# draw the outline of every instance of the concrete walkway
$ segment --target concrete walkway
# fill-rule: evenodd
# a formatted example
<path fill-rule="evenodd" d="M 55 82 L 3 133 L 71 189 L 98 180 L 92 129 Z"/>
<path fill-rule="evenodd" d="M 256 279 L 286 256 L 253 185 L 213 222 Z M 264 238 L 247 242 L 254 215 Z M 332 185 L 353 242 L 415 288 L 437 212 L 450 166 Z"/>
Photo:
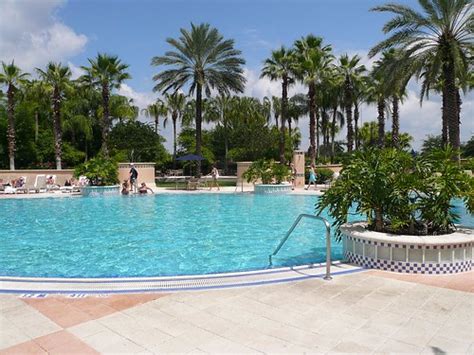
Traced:
<path fill-rule="evenodd" d="M 0 350 L 0 354 L 134 353 L 380 353 L 473 354 L 474 289 L 459 290 L 459 285 L 473 284 L 474 272 L 448 276 L 451 282 L 446 281 L 447 277 L 406 275 L 402 281 L 387 272 L 365 271 L 357 273 L 337 276 L 329 282 L 318 279 L 276 285 L 213 291 L 187 292 L 168 294 L 150 294 L 95 296 L 76 298 L 57 296 L 34 298 L 0 295 Z"/>

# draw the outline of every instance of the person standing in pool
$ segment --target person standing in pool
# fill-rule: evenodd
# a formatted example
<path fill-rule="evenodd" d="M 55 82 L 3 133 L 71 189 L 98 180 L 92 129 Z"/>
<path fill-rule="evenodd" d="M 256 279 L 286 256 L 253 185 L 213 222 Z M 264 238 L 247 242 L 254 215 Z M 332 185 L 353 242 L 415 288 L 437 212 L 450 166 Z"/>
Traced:
<path fill-rule="evenodd" d="M 291 166 L 291 176 L 292 190 L 295 190 L 296 186 L 297 170 L 294 164 L 295 163 L 291 163 L 290 168 Z"/>
<path fill-rule="evenodd" d="M 304 189 L 308 191 L 312 183 L 313 185 L 314 183 L 314 187 L 316 190 L 316 176 L 314 164 L 311 164 L 309 172 L 309 179 L 308 186 Z"/>
<path fill-rule="evenodd" d="M 131 163 L 130 166 L 131 168 L 129 173 L 130 177 L 130 188 L 132 192 L 137 192 L 137 186 L 138 172 L 133 163 Z"/>

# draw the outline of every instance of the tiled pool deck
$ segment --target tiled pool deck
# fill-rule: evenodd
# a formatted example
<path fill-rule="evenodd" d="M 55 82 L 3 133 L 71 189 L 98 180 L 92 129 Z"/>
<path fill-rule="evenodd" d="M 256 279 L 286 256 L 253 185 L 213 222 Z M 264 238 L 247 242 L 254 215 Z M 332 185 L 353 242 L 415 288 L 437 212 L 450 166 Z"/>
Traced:
<path fill-rule="evenodd" d="M 113 295 L 105 297 L 91 296 L 83 298 L 50 295 L 45 298 L 23 298 L 13 295 L 0 295 L 0 354 L 139 353 L 373 353 L 473 354 L 474 350 L 474 272 L 444 276 L 400 275 L 377 271 L 362 271 L 355 273 L 335 276 L 331 282 L 316 279 L 265 286 L 192 292 Z"/>

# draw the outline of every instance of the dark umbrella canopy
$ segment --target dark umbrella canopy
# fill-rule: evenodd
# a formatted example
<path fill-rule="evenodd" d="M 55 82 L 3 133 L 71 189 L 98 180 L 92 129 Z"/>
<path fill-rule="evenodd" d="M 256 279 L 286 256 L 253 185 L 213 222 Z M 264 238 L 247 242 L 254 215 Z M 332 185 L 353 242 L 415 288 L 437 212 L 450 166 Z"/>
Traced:
<path fill-rule="evenodd" d="M 179 161 L 200 161 L 205 160 L 202 156 L 193 154 L 189 154 L 177 158 L 176 160 Z"/>

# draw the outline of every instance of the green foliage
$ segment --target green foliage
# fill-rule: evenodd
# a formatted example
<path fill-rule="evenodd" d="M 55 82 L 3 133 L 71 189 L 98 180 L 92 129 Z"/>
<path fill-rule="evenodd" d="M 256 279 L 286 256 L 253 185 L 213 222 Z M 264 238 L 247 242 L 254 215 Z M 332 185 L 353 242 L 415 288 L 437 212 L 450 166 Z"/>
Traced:
<path fill-rule="evenodd" d="M 324 184 L 333 179 L 334 173 L 332 170 L 325 168 L 316 168 L 315 173 L 316 171 L 316 183 L 319 184 Z"/>
<path fill-rule="evenodd" d="M 472 137 L 463 145 L 462 150 L 462 156 L 467 158 L 468 157 L 474 157 L 474 136 L 470 136 Z"/>
<path fill-rule="evenodd" d="M 85 153 L 77 149 L 70 144 L 66 142 L 65 142 L 62 147 L 63 151 L 62 158 L 64 165 L 68 167 L 73 167 L 78 165 L 85 161 Z"/>
<path fill-rule="evenodd" d="M 74 174 L 77 178 L 82 175 L 85 176 L 89 179 L 91 185 L 96 186 L 100 186 L 113 185 L 118 184 L 118 165 L 114 160 L 107 159 L 100 155 L 76 167 Z"/>
<path fill-rule="evenodd" d="M 375 231 L 408 234 L 440 234 L 453 232 L 458 216 L 453 212 L 451 203 L 454 198 L 463 198 L 469 211 L 473 211 L 474 197 L 474 180 L 463 172 L 457 163 L 451 159 L 453 153 L 451 149 L 442 151 L 438 150 L 427 156 L 414 158 L 409 153 L 389 148 L 383 150 L 373 149 L 355 153 L 350 161 L 344 167 L 339 178 L 320 200 L 316 207 L 318 214 L 327 208 L 331 216 L 335 219 L 334 226 L 339 227 L 346 222 L 350 212 L 366 216 L 369 228 Z"/>
<path fill-rule="evenodd" d="M 433 151 L 438 149 L 442 149 L 443 145 L 442 140 L 442 136 L 440 135 L 435 136 L 431 135 L 428 135 L 423 141 L 421 149 L 421 153 L 424 155 L 430 154 Z"/>
<path fill-rule="evenodd" d="M 153 128 L 146 124 L 138 121 L 128 121 L 116 124 L 111 131 L 109 137 L 109 145 L 112 153 L 123 161 L 128 161 L 155 162 L 159 167 L 169 160 L 169 155 L 166 151 L 163 145 L 164 140 L 160 135 L 155 132 Z"/>
<path fill-rule="evenodd" d="M 272 160 L 261 159 L 252 163 L 247 171 L 242 176 L 249 182 L 255 182 L 260 179 L 263 184 L 269 184 L 274 183 L 279 184 L 287 180 L 290 175 L 290 171 L 288 167 Z"/>

